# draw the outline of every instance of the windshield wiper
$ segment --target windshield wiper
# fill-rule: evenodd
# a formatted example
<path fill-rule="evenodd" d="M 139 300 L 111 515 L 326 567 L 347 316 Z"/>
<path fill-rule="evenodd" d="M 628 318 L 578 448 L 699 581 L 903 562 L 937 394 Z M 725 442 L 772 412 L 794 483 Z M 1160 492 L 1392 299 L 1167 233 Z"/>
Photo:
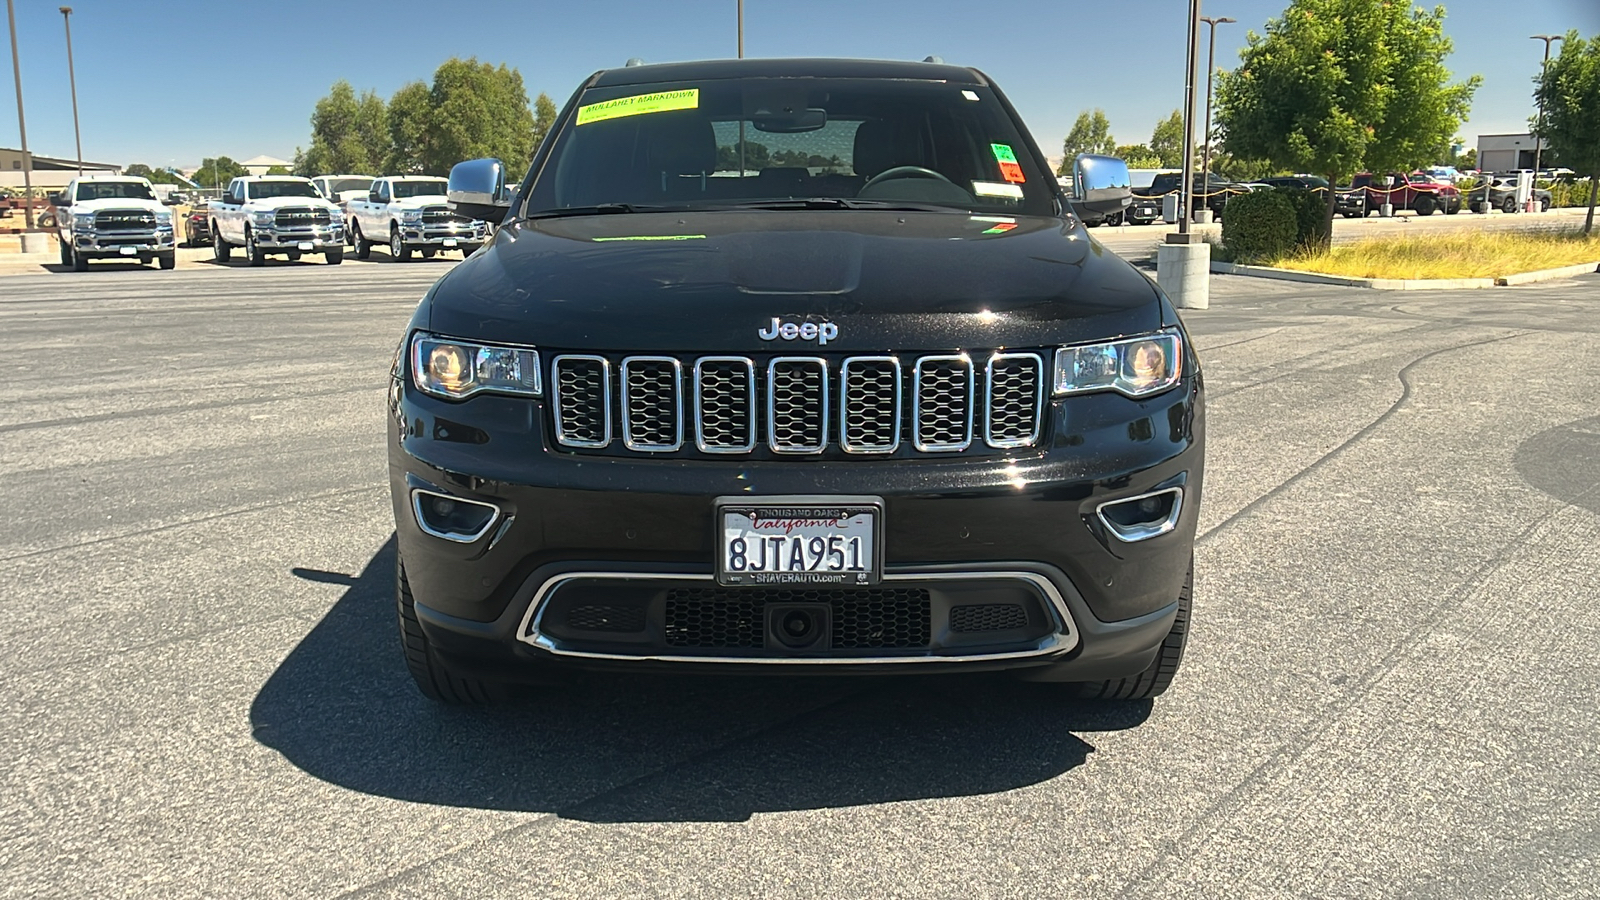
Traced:
<path fill-rule="evenodd" d="M 537 211 L 529 214 L 528 218 L 564 217 L 645 212 L 657 212 L 667 210 L 671 207 L 632 204 L 626 203 L 603 203 L 598 205 L 549 209 Z"/>

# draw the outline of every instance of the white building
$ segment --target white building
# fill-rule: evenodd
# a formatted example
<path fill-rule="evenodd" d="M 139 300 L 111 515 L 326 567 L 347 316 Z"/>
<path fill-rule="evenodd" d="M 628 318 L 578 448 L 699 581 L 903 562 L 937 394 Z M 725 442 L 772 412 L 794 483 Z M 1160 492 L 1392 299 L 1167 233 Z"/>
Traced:
<path fill-rule="evenodd" d="M 1477 146 L 1477 164 L 1480 170 L 1491 172 L 1501 172 L 1522 169 L 1534 169 L 1535 163 L 1536 139 L 1530 134 L 1479 135 Z M 1550 164 L 1547 158 L 1541 163 L 1548 168 Z"/>
<path fill-rule="evenodd" d="M 283 167 L 287 169 L 292 166 L 292 162 L 265 155 L 260 155 L 240 163 L 251 175 L 259 176 L 267 174 L 268 170 L 274 167 Z"/>

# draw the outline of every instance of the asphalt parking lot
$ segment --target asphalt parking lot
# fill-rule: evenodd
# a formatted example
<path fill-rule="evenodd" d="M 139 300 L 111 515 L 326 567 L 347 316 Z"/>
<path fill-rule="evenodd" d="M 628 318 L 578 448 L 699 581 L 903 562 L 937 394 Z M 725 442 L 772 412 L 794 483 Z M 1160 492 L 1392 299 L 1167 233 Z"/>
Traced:
<path fill-rule="evenodd" d="M 989 679 L 864 681 L 594 681 L 486 711 L 439 710 L 413 690 L 396 649 L 383 428 L 385 370 L 412 306 L 448 262 L 385 265 L 16 275 L 0 281 L 0 454 L 6 527 L 0 535 L 0 897 L 246 897 L 1594 897 L 1600 880 L 1600 725 L 1595 717 L 1600 583 L 1600 276 L 1493 291 L 1398 294 L 1215 277 L 1211 309 L 1186 316 L 1208 372 L 1210 445 L 1190 652 L 1172 692 L 1152 705 L 1100 706 L 1065 701 L 1047 687 Z"/>

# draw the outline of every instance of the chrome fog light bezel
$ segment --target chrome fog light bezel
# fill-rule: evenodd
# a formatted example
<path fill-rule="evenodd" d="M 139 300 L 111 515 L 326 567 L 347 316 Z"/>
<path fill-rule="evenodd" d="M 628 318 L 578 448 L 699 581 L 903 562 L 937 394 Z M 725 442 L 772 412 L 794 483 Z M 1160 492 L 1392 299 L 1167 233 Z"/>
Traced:
<path fill-rule="evenodd" d="M 422 531 L 430 536 L 455 543 L 468 544 L 475 543 L 489 533 L 503 517 L 503 510 L 496 504 L 484 501 L 473 500 L 442 492 L 413 487 L 411 492 L 412 510 L 415 522 Z M 422 507 L 424 497 L 439 498 L 466 505 L 487 508 L 490 512 L 483 525 L 473 533 L 442 531 L 429 524 Z"/>
<path fill-rule="evenodd" d="M 1115 498 L 1101 502 L 1095 508 L 1095 514 L 1100 523 L 1113 538 L 1124 543 L 1137 543 L 1175 531 L 1183 509 L 1184 490 L 1183 486 L 1174 486 L 1132 496 Z M 1114 522 L 1105 514 L 1108 508 L 1136 502 L 1169 494 L 1174 494 L 1170 511 L 1161 520 L 1150 523 L 1141 523 L 1130 526 Z"/>

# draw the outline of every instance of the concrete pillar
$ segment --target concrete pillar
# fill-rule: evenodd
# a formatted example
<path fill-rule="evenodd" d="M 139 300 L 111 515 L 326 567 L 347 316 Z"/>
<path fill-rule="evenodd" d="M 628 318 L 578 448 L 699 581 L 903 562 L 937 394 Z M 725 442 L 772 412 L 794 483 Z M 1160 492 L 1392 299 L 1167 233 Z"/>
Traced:
<path fill-rule="evenodd" d="M 20 235 L 20 248 L 23 253 L 44 253 L 53 250 L 54 236 L 48 233 L 36 232 L 25 232 Z"/>
<path fill-rule="evenodd" d="M 1196 211 L 1194 217 L 1195 224 L 1211 224 L 1213 221 L 1213 211 L 1208 208 L 1203 208 Z"/>
<path fill-rule="evenodd" d="M 1158 284 L 1179 309 L 1205 309 L 1209 308 L 1210 244 L 1199 240 L 1191 243 L 1162 243 L 1158 250 Z"/>

